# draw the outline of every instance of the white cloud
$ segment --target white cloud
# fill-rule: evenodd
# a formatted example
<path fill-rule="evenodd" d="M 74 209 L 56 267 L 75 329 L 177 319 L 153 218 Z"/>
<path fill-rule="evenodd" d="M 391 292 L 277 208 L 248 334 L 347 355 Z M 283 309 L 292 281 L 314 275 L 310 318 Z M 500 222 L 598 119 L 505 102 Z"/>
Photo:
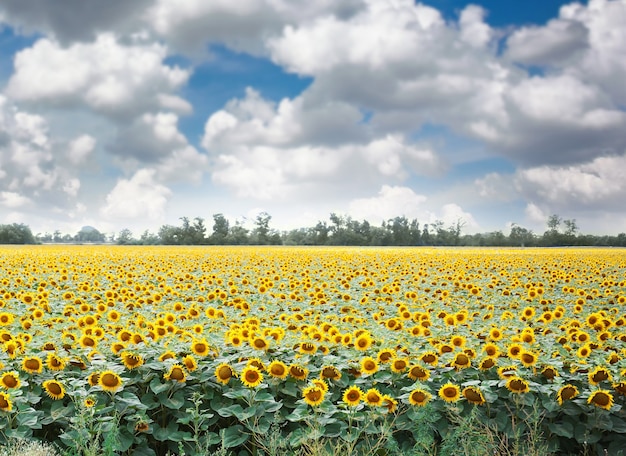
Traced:
<path fill-rule="evenodd" d="M 95 138 L 87 134 L 83 134 L 78 137 L 70 142 L 68 149 L 67 154 L 69 160 L 72 164 L 77 165 L 83 163 L 86 159 L 93 151 L 97 142 Z"/>
<path fill-rule="evenodd" d="M 422 223 L 434 223 L 438 221 L 443 222 L 445 227 L 451 226 L 459 222 L 467 229 L 475 230 L 478 225 L 471 213 L 464 210 L 458 205 L 454 203 L 448 203 L 438 207 L 432 207 L 425 195 L 416 194 L 410 187 L 383 185 L 377 195 L 373 197 L 355 199 L 350 202 L 348 208 L 348 214 L 358 220 L 365 219 L 372 223 L 379 224 L 397 216 L 404 216 L 408 219 L 416 219 Z"/>
<path fill-rule="evenodd" d="M 27 197 L 15 192 L 2 191 L 0 194 L 0 204 L 8 208 L 13 209 L 21 207 L 31 203 L 31 200 Z"/>
<path fill-rule="evenodd" d="M 158 183 L 155 179 L 156 170 L 151 169 L 140 169 L 129 179 L 120 179 L 115 186 L 106 197 L 106 204 L 101 210 L 102 217 L 125 221 L 146 222 L 158 223 L 165 218 L 167 202 L 172 193 L 170 189 Z"/>
<path fill-rule="evenodd" d="M 240 0 L 236 2 L 225 0 L 206 1 L 202 0 L 189 0 L 182 2 L 175 0 L 158 0 L 146 15 L 149 22 L 159 35 L 165 38 L 177 48 L 191 54 L 202 54 L 208 43 L 223 43 L 235 50 L 258 54 L 263 54 L 263 39 L 279 33 L 286 24 L 303 22 L 324 15 L 348 16 L 364 5 L 362 0 L 324 0 L 312 2 L 304 0 Z"/>
<path fill-rule="evenodd" d="M 41 38 L 31 47 L 18 52 L 14 59 L 15 71 L 8 82 L 6 94 L 19 101 L 58 106 L 74 106 L 83 104 L 98 112 L 111 116 L 133 116 L 172 101 L 170 93 L 183 85 L 189 77 L 189 71 L 163 64 L 167 52 L 165 47 L 159 44 L 139 44 L 121 45 L 111 33 L 103 33 L 92 43 L 75 43 L 65 48 L 51 38 Z"/>
<path fill-rule="evenodd" d="M 410 219 L 422 217 L 424 213 L 423 203 L 427 200 L 426 196 L 417 194 L 410 188 L 407 187 L 383 185 L 380 190 L 377 196 L 366 198 L 361 198 L 351 201 L 348 208 L 348 213 L 354 218 L 359 220 L 363 219 L 373 222 L 380 223 L 396 216 L 404 216 Z"/>
<path fill-rule="evenodd" d="M 530 65 L 544 65 L 553 66 L 565 62 L 574 57 L 578 56 L 587 48 L 589 31 L 585 25 L 580 22 L 567 19 L 553 19 L 544 27 L 531 26 L 518 29 L 508 38 L 506 55 L 514 61 Z"/>

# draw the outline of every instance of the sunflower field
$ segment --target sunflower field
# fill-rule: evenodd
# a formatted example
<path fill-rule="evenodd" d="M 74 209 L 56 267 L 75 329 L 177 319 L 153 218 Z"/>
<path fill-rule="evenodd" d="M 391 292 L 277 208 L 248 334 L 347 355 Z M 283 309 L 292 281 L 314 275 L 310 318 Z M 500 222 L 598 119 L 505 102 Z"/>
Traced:
<path fill-rule="evenodd" d="M 339 442 L 353 454 L 459 454 L 458 449 L 469 430 L 478 433 L 473 445 L 499 444 L 518 445 L 521 455 L 540 440 L 544 454 L 618 454 L 626 445 L 626 255 L 619 249 L 525 249 L 202 247 L 38 246 L 0 248 L 0 443 L 16 438 L 44 440 L 79 453 L 87 445 L 107 445 L 121 455 L 207 454 L 221 448 L 238 455 L 269 454 L 278 447 L 288 455 L 319 441 L 330 446 Z"/>

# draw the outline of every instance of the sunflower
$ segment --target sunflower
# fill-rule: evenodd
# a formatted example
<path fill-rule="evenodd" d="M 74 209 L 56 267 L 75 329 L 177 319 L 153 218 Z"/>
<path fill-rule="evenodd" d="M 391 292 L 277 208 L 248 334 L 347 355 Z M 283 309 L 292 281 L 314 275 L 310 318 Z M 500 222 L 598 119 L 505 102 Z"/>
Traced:
<path fill-rule="evenodd" d="M 613 383 L 613 385 L 612 385 L 616 392 L 621 395 L 626 395 L 626 382 L 622 381 L 623 382 Z"/>
<path fill-rule="evenodd" d="M 498 341 L 502 339 L 503 338 L 503 334 L 500 328 L 492 328 L 489 333 L 489 338 L 493 341 Z"/>
<path fill-rule="evenodd" d="M 65 396 L 66 392 L 64 386 L 59 382 L 55 380 L 48 380 L 43 382 L 43 387 L 47 395 L 51 398 L 56 400 L 61 399 Z"/>
<path fill-rule="evenodd" d="M 343 402 L 350 406 L 357 406 L 360 402 L 364 394 L 360 388 L 356 386 L 351 386 L 345 390 L 342 398 Z"/>
<path fill-rule="evenodd" d="M 289 375 L 293 378 L 297 380 L 306 380 L 306 379 L 308 375 L 308 370 L 307 368 L 297 364 L 291 364 L 289 367 Z"/>
<path fill-rule="evenodd" d="M 586 344 L 582 346 L 577 350 L 577 356 L 580 358 L 586 358 L 591 354 L 592 350 L 590 344 Z"/>
<path fill-rule="evenodd" d="M 391 363 L 391 370 L 396 373 L 401 373 L 405 371 L 407 369 L 408 365 L 408 360 L 405 358 L 394 358 Z"/>
<path fill-rule="evenodd" d="M 422 355 L 420 359 L 425 363 L 430 365 L 435 366 L 438 364 L 438 356 L 435 352 L 431 351 L 428 351 Z"/>
<path fill-rule="evenodd" d="M 314 344 L 309 342 L 305 342 L 301 344 L 300 343 L 299 351 L 304 354 L 314 354 L 317 350 L 317 346 Z"/>
<path fill-rule="evenodd" d="M 495 344 L 490 342 L 484 345 L 483 350 L 488 357 L 496 357 L 498 356 L 500 352 L 499 347 Z"/>
<path fill-rule="evenodd" d="M 36 356 L 30 357 L 25 357 L 22 362 L 22 369 L 27 372 L 32 374 L 35 373 L 41 373 L 43 369 L 43 364 L 40 358 Z"/>
<path fill-rule="evenodd" d="M 597 390 L 592 393 L 589 397 L 587 401 L 588 404 L 592 404 L 597 407 L 602 408 L 609 411 L 613 404 L 613 397 L 611 393 L 607 390 Z"/>
<path fill-rule="evenodd" d="M 388 395 L 383 395 L 382 400 L 382 406 L 387 408 L 388 413 L 393 413 L 396 411 L 398 403 L 395 399 Z"/>
<path fill-rule="evenodd" d="M 329 391 L 329 387 L 325 380 L 319 379 L 313 379 L 311 382 L 313 385 L 321 389 L 326 393 Z"/>
<path fill-rule="evenodd" d="M 191 349 L 193 353 L 199 356 L 204 357 L 208 355 L 209 353 L 209 346 L 208 342 L 204 339 L 194 339 L 191 345 Z"/>
<path fill-rule="evenodd" d="M 489 357 L 482 359 L 479 363 L 479 368 L 481 371 L 485 371 L 490 369 L 496 365 L 497 363 L 497 358 L 493 357 Z"/>
<path fill-rule="evenodd" d="M 486 402 L 483 394 L 479 388 L 475 386 L 468 386 L 463 389 L 462 392 L 463 395 L 467 400 L 469 402 L 476 405 L 481 405 Z"/>
<path fill-rule="evenodd" d="M 364 333 L 360 335 L 354 340 L 354 346 L 357 350 L 361 351 L 365 351 L 370 348 L 373 343 L 373 339 L 368 333 Z"/>
<path fill-rule="evenodd" d="M 518 343 L 512 343 L 508 346 L 507 351 L 508 357 L 512 359 L 518 359 L 522 353 L 523 349 L 522 345 Z"/>
<path fill-rule="evenodd" d="M 426 391 L 422 389 L 417 388 L 412 391 L 409 395 L 409 404 L 416 406 L 425 406 L 429 401 L 432 395 Z"/>
<path fill-rule="evenodd" d="M 326 392 L 321 388 L 317 386 L 313 385 L 304 388 L 303 393 L 303 398 L 305 403 L 311 406 L 316 406 L 320 404 L 324 399 Z"/>
<path fill-rule="evenodd" d="M 452 337 L 450 341 L 452 345 L 459 348 L 465 346 L 466 342 L 466 338 L 464 336 L 460 335 L 456 335 Z"/>
<path fill-rule="evenodd" d="M 439 390 L 438 394 L 440 398 L 447 402 L 455 402 L 459 400 L 461 393 L 460 387 L 457 385 L 451 383 L 443 384 Z"/>
<path fill-rule="evenodd" d="M 338 370 L 335 366 L 329 365 L 327 365 L 323 367 L 320 373 L 320 378 L 323 380 L 327 379 L 334 380 L 338 380 L 340 379 L 342 375 L 339 369 Z"/>
<path fill-rule="evenodd" d="M 528 382 L 520 377 L 515 375 L 509 377 L 505 385 L 507 389 L 513 393 L 520 394 L 529 392 L 530 390 Z"/>
<path fill-rule="evenodd" d="M 371 357 L 367 356 L 369 357 L 364 357 L 361 361 L 360 366 L 361 364 L 361 370 L 362 374 L 372 374 L 378 371 L 379 366 L 377 361 L 375 358 Z"/>
<path fill-rule="evenodd" d="M 51 370 L 56 371 L 62 371 L 66 367 L 67 363 L 66 359 L 59 356 L 55 353 L 50 352 L 47 356 L 46 363 L 47 367 Z"/>
<path fill-rule="evenodd" d="M 430 370 L 418 365 L 414 365 L 409 368 L 408 377 L 414 381 L 418 380 L 424 382 L 430 378 Z"/>
<path fill-rule="evenodd" d="M 520 361 L 524 367 L 531 367 L 535 365 L 537 361 L 537 356 L 534 352 L 527 350 L 522 350 L 519 356 Z"/>
<path fill-rule="evenodd" d="M 508 366 L 503 366 L 499 368 L 498 368 L 497 372 L 500 379 L 507 379 L 511 377 L 516 375 L 517 371 L 517 370 L 516 366 L 512 365 L 506 365 Z"/>
<path fill-rule="evenodd" d="M 251 346 L 256 349 L 265 351 L 269 349 L 269 343 L 265 338 L 261 337 L 255 337 L 250 343 Z"/>
<path fill-rule="evenodd" d="M 576 386 L 569 384 L 562 386 L 557 393 L 557 401 L 559 405 L 563 405 L 564 401 L 572 399 L 577 396 L 578 396 L 579 392 Z"/>
<path fill-rule="evenodd" d="M 240 376 L 241 381 L 245 386 L 250 388 L 258 386 L 263 380 L 263 375 L 257 367 L 251 365 L 244 368 Z"/>
<path fill-rule="evenodd" d="M 283 379 L 287 377 L 289 373 L 287 366 L 283 362 L 278 360 L 273 360 L 269 365 L 267 369 L 270 375 L 275 378 Z"/>
<path fill-rule="evenodd" d="M 192 355 L 186 355 L 182 360 L 183 363 L 188 372 L 192 372 L 196 370 L 198 367 L 197 361 L 195 359 Z"/>
<path fill-rule="evenodd" d="M 364 402 L 371 406 L 378 406 L 382 405 L 383 401 L 383 397 L 381 393 L 375 388 L 371 388 L 366 392 L 365 393 L 363 397 Z"/>
<path fill-rule="evenodd" d="M 131 370 L 139 367 L 144 364 L 144 360 L 142 356 L 134 352 L 126 351 L 121 354 L 122 362 L 127 369 Z"/>
<path fill-rule="evenodd" d="M 613 381 L 610 372 L 606 368 L 598 366 L 592 371 L 588 373 L 588 379 L 589 383 L 593 385 L 597 385 L 604 381 Z"/>
<path fill-rule="evenodd" d="M 89 396 L 84 399 L 83 404 L 86 408 L 90 408 L 94 406 L 96 403 L 96 399 L 91 396 Z"/>
<path fill-rule="evenodd" d="M 470 357 L 466 354 L 462 352 L 460 352 L 456 354 L 452 364 L 455 369 L 459 370 L 470 367 L 471 365 L 471 361 Z"/>
<path fill-rule="evenodd" d="M 121 377 L 119 375 L 112 371 L 107 370 L 100 373 L 98 380 L 98 384 L 103 390 L 111 392 L 115 392 L 121 387 L 123 382 Z"/>
<path fill-rule="evenodd" d="M 377 358 L 380 363 L 387 363 L 397 356 L 396 351 L 392 349 L 382 349 L 377 353 Z"/>
<path fill-rule="evenodd" d="M 558 370 L 554 367 L 550 365 L 544 367 L 541 371 L 542 376 L 549 380 L 553 380 L 555 377 L 559 376 Z"/>
<path fill-rule="evenodd" d="M 176 358 L 176 354 L 172 351 L 171 350 L 167 350 L 161 354 L 158 359 L 161 362 L 163 362 L 168 359 L 174 359 Z"/>
<path fill-rule="evenodd" d="M 0 377 L 0 387 L 7 389 L 19 388 L 21 384 L 19 377 L 19 375 L 16 371 L 4 372 Z"/>
<path fill-rule="evenodd" d="M 97 345 L 97 340 L 93 337 L 89 335 L 85 334 L 83 334 L 79 339 L 79 343 L 81 347 L 86 348 L 95 348 Z"/>
<path fill-rule="evenodd" d="M 187 375 L 182 365 L 178 364 L 175 364 L 170 367 L 168 372 L 163 376 L 165 380 L 172 380 L 176 381 L 180 383 L 185 383 Z"/>
<path fill-rule="evenodd" d="M 258 358 L 251 358 L 247 360 L 246 366 L 251 366 L 255 367 L 261 371 L 265 370 L 265 366 L 262 361 Z"/>
<path fill-rule="evenodd" d="M 220 363 L 216 368 L 214 373 L 217 381 L 223 384 L 227 384 L 234 375 L 235 377 L 235 373 L 231 366 L 225 363 Z"/>
<path fill-rule="evenodd" d="M 13 407 L 13 404 L 11 400 L 9 395 L 3 392 L 0 392 L 0 410 L 7 412 L 11 411 Z"/>

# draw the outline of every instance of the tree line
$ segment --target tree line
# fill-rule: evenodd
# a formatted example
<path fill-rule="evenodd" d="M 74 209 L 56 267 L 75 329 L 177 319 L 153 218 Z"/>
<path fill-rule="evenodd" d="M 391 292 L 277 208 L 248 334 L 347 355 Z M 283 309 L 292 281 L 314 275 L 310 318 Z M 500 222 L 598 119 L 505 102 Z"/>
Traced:
<path fill-rule="evenodd" d="M 473 234 L 463 234 L 464 223 L 461 219 L 447 226 L 441 221 L 422 225 L 415 219 L 410 220 L 404 216 L 398 216 L 384 221 L 378 226 L 346 216 L 330 213 L 329 221 L 320 221 L 314 226 L 286 231 L 278 231 L 270 226 L 272 216 L 263 211 L 255 219 L 252 228 L 245 228 L 241 222 L 232 223 L 221 213 L 214 214 L 210 232 L 204 218 L 196 216 L 193 220 L 182 216 L 180 225 L 162 225 L 155 234 L 146 229 L 138 238 L 128 229 L 123 229 L 118 233 L 107 236 L 91 226 L 83 227 L 76 235 L 63 234 L 59 231 L 34 235 L 28 225 L 15 223 L 0 225 L 0 244 L 75 243 L 105 243 L 123 245 L 335 245 L 362 246 L 496 246 L 505 247 L 605 246 L 626 247 L 626 232 L 615 235 L 591 235 L 580 233 L 576 221 L 572 219 L 563 219 L 554 213 L 547 220 L 547 230 L 540 235 L 515 223 L 508 234 L 498 231 Z"/>
<path fill-rule="evenodd" d="M 378 227 L 365 220 L 359 221 L 347 216 L 331 213 L 328 221 L 320 221 L 314 226 L 284 231 L 279 231 L 271 227 L 271 216 L 263 211 L 254 219 L 252 228 L 247 228 L 240 222 L 231 223 L 222 213 L 213 214 L 210 230 L 204 218 L 200 217 L 191 218 L 182 217 L 179 225 L 163 225 L 154 233 L 146 229 L 138 238 L 128 229 L 122 229 L 119 233 L 107 235 L 92 227 L 83 227 L 75 236 L 58 232 L 33 235 L 29 227 L 23 224 L 0 225 L 0 244 L 66 243 L 105 243 L 123 245 L 336 245 L 363 246 L 511 246 L 524 247 L 585 246 L 605 246 L 626 247 L 626 234 L 610 235 L 591 235 L 580 233 L 576 221 L 572 219 L 564 219 L 555 214 L 548 218 L 546 231 L 540 234 L 514 223 L 508 234 L 498 231 L 473 234 L 463 234 L 464 223 L 461 219 L 447 226 L 441 221 L 421 224 L 418 220 L 399 216 L 383 221 Z"/>

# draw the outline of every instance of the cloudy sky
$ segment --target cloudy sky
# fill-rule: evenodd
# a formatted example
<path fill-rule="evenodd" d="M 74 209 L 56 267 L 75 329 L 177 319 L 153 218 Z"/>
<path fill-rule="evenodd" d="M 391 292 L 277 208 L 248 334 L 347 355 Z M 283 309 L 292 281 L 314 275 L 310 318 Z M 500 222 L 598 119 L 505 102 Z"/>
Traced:
<path fill-rule="evenodd" d="M 166 223 L 178 225 L 180 216 L 204 217 L 210 229 L 213 213 L 223 213 L 233 222 L 253 219 L 260 210 L 273 215 L 271 226 L 280 229 L 311 226 L 335 212 L 376 223 L 400 214 L 426 223 L 464 221 L 465 232 L 504 231 L 514 222 L 542 234 L 548 214 L 576 220 L 582 232 L 617 234 L 626 228 L 626 0 L 557 1 L 445 0 L 111 0 L 2 0 L 0 7 L 0 223 L 28 223 L 35 233 L 58 230 L 73 234 L 86 224 L 110 233 L 128 227 L 137 235 Z"/>

